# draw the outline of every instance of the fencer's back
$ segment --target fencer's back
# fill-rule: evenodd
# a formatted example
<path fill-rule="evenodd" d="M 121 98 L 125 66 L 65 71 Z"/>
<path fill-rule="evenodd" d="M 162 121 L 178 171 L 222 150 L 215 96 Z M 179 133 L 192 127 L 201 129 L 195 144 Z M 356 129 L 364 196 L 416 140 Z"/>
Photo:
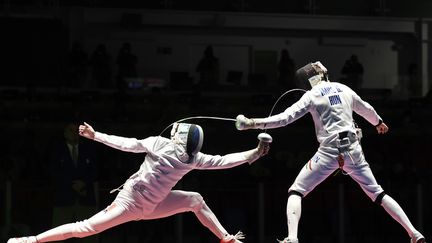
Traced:
<path fill-rule="evenodd" d="M 328 137 L 343 131 L 352 131 L 354 128 L 352 113 L 353 113 L 353 91 L 345 85 L 335 82 L 320 82 L 319 84 L 313 87 L 310 91 L 310 99 L 313 109 L 310 109 L 315 125 L 318 141 L 321 142 L 328 138 Z"/>

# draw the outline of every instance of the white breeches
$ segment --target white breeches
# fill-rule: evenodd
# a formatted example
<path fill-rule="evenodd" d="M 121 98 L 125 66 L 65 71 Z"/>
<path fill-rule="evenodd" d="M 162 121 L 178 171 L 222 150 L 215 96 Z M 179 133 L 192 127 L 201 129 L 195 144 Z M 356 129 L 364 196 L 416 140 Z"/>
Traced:
<path fill-rule="evenodd" d="M 339 154 L 338 149 L 327 147 L 320 147 L 316 153 L 306 164 L 301 170 L 294 182 L 288 191 L 296 191 L 305 196 L 309 193 L 337 169 L 340 167 L 337 158 Z M 354 180 L 356 181 L 371 200 L 375 201 L 378 195 L 382 193 L 383 191 L 382 187 L 378 184 L 367 162 L 364 157 L 361 146 L 356 141 L 347 152 L 342 153 L 344 162 L 343 170 Z"/>
<path fill-rule="evenodd" d="M 215 216 L 207 206 L 199 193 L 175 190 L 169 193 L 165 199 L 158 204 L 153 211 L 148 213 L 143 211 L 141 206 L 136 204 L 130 192 L 122 190 L 112 204 L 102 211 L 88 219 L 74 223 L 65 224 L 52 229 L 38 235 L 37 238 L 40 242 L 44 242 L 64 240 L 72 237 L 76 237 L 80 238 L 96 234 L 115 226 L 131 221 L 162 218 L 170 216 L 178 213 L 190 211 L 194 212 L 202 224 L 211 230 L 218 238 L 222 238 L 227 232 L 220 224 Z"/>

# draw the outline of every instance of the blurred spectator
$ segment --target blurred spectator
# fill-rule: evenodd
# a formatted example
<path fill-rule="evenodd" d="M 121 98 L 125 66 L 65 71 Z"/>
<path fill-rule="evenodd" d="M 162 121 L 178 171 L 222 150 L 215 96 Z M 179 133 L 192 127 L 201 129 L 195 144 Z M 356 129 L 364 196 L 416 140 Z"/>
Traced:
<path fill-rule="evenodd" d="M 119 51 L 116 61 L 116 63 L 118 66 L 117 87 L 120 91 L 124 91 L 126 87 L 126 80 L 124 79 L 131 78 L 136 78 L 137 76 L 136 64 L 138 63 L 138 59 L 137 56 L 132 53 L 132 49 L 130 43 L 124 43 Z"/>
<path fill-rule="evenodd" d="M 27 138 L 24 133 L 16 131 L 13 135 L 15 139 L 6 139 L 0 144 L 2 149 L 2 153 L 0 155 L 0 178 L 1 182 L 9 181 L 14 183 L 18 183 L 26 179 L 26 171 L 27 167 L 26 156 L 27 152 L 31 152 L 23 150 L 23 143 L 27 141 Z M 7 136 L 12 136 L 12 133 L 3 133 Z"/>
<path fill-rule="evenodd" d="M 418 92 L 421 88 L 419 89 L 420 84 L 419 86 L 420 81 L 419 72 L 417 63 L 413 62 L 411 62 L 408 67 L 408 87 L 407 87 L 410 94 L 410 95 L 414 95 L 419 93 Z"/>
<path fill-rule="evenodd" d="M 279 75 L 278 80 L 279 85 L 284 88 L 289 89 L 295 88 L 294 78 L 296 69 L 294 60 L 291 58 L 289 53 L 287 49 L 283 49 L 280 54 L 280 58 L 278 66 Z"/>
<path fill-rule="evenodd" d="M 21 155 L 14 153 L 16 152 L 10 152 L 11 149 L 5 148 L 5 151 L 9 152 L 7 153 L 3 153 L 0 157 L 0 182 L 3 187 L 3 183 L 7 181 L 14 181 L 12 182 L 19 181 L 23 176 L 23 172 L 25 168 L 25 164 L 24 160 Z"/>
<path fill-rule="evenodd" d="M 92 77 L 93 81 L 95 81 L 98 88 L 109 88 L 111 85 L 111 77 L 112 73 L 111 66 L 111 56 L 107 53 L 105 44 L 99 44 L 94 51 L 92 55 L 90 60 L 90 64 L 92 68 Z"/>
<path fill-rule="evenodd" d="M 71 51 L 69 52 L 68 61 L 69 78 L 68 76 L 69 84 L 68 82 L 67 86 L 72 87 L 82 87 L 86 85 L 87 77 L 88 69 L 87 71 L 88 60 L 88 56 L 86 52 L 85 52 L 81 43 L 75 40 L 72 45 Z"/>
<path fill-rule="evenodd" d="M 209 44 L 204 51 L 203 56 L 199 62 L 196 68 L 196 72 L 198 72 L 200 76 L 199 81 L 199 86 L 204 88 L 211 87 L 212 87 L 218 84 L 219 78 L 219 60 L 216 56 L 215 58 L 213 51 L 213 47 Z"/>
<path fill-rule="evenodd" d="M 246 2 L 241 0 L 226 0 L 224 4 L 222 9 L 223 11 L 234 12 L 245 11 L 246 7 L 248 6 Z"/>
<path fill-rule="evenodd" d="M 50 160 L 51 164 L 50 168 L 52 183 L 54 189 L 53 196 L 54 203 L 53 212 L 53 226 L 57 226 L 62 224 L 87 218 L 92 215 L 97 211 L 99 203 L 97 174 L 96 159 L 91 144 L 79 140 L 78 129 L 78 124 L 74 122 L 69 122 L 64 128 L 63 138 L 54 149 Z M 81 242 L 97 242 L 97 236 L 93 236 L 80 241 Z"/>
<path fill-rule="evenodd" d="M 27 128 L 24 130 L 23 139 L 17 147 L 18 152 L 23 158 L 25 162 L 25 167 L 23 173 L 24 181 L 28 181 L 32 183 L 36 181 L 42 181 L 46 183 L 48 181 L 46 180 L 48 173 L 46 172 L 48 165 L 44 156 L 43 151 L 45 151 L 45 146 L 46 144 L 43 138 L 37 136 L 35 129 Z"/>
<path fill-rule="evenodd" d="M 351 55 L 350 59 L 346 60 L 341 72 L 344 75 L 345 83 L 355 91 L 357 92 L 361 88 L 363 81 L 363 77 L 364 69 L 362 64 L 358 61 L 358 57 L 355 55 Z"/>
<path fill-rule="evenodd" d="M 27 207 L 23 208 L 22 202 L 29 197 L 27 187 L 35 184 L 33 180 L 34 176 L 38 176 L 38 172 L 36 169 L 33 174 L 26 173 L 29 168 L 27 158 L 34 154 L 35 157 L 33 163 L 38 163 L 36 156 L 31 148 L 27 150 L 25 146 L 28 141 L 26 134 L 15 130 L 13 133 L 9 133 L 5 130 L 3 133 L 4 137 L 12 137 L 15 139 L 5 139 L 0 144 L 2 151 L 0 155 L 0 205 L 2 212 L 0 219 L 0 240 L 5 236 L 20 233 L 30 233 L 32 227 L 24 217 L 19 217 L 28 214 Z M 4 211 L 9 203 L 10 206 L 9 211 Z M 20 216 L 17 212 L 21 213 Z"/>

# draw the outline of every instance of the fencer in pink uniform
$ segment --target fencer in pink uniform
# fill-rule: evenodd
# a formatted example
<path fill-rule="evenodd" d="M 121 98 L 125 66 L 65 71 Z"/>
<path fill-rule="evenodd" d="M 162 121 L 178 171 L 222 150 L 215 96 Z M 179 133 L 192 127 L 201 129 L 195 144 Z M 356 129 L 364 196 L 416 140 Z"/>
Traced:
<path fill-rule="evenodd" d="M 135 153 L 146 153 L 145 158 L 138 171 L 131 176 L 118 190 L 120 191 L 114 201 L 105 209 L 90 218 L 78 222 L 65 224 L 49 230 L 35 236 L 8 239 L 8 243 L 38 243 L 65 240 L 74 237 L 80 238 L 96 234 L 120 224 L 131 221 L 156 219 L 170 216 L 179 213 L 191 211 L 195 214 L 199 221 L 224 243 L 240 243 L 244 236 L 241 232 L 234 235 L 228 233 L 207 205 L 199 193 L 172 189 L 183 176 L 192 170 L 227 169 L 247 163 L 251 164 L 262 156 L 268 153 L 269 147 L 268 143 L 260 141 L 256 148 L 242 152 L 228 154 L 223 156 L 217 155 L 210 155 L 200 152 L 204 136 L 202 128 L 198 125 L 183 123 L 174 123 L 171 133 L 171 139 L 160 136 L 154 136 L 143 139 L 128 138 L 96 132 L 89 124 L 85 123 L 79 127 L 79 135 L 92 139 L 119 150 Z"/>
<path fill-rule="evenodd" d="M 304 94 L 298 101 L 279 114 L 265 118 L 248 118 L 243 115 L 238 115 L 236 125 L 239 130 L 252 129 L 271 129 L 285 126 L 310 113 L 313 119 L 319 147 L 316 153 L 303 167 L 288 192 L 287 212 L 288 236 L 281 243 L 298 243 L 297 233 L 301 212 L 301 200 L 306 196 L 318 185 L 336 170 L 340 169 L 356 181 L 369 198 L 381 206 L 398 222 L 404 227 L 410 238 L 410 243 L 425 243 L 425 239 L 421 233 L 415 229 L 401 207 L 395 200 L 385 193 L 383 189 L 377 182 L 366 160 L 360 143 L 361 131 L 356 126 L 353 119 L 353 111 L 361 116 L 374 126 L 379 134 L 383 134 L 388 131 L 388 127 L 370 104 L 361 99 L 353 90 L 346 85 L 328 80 L 327 70 L 321 62 L 317 62 L 308 64 L 296 71 L 296 75 L 300 83 L 307 84 L 311 89 Z"/>

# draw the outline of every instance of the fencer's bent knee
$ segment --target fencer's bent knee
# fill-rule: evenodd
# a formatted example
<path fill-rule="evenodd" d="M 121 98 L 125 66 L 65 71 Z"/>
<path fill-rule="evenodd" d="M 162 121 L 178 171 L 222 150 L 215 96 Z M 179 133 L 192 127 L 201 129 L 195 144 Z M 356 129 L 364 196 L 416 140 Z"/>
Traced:
<path fill-rule="evenodd" d="M 192 193 L 191 193 L 189 197 L 190 199 L 190 207 L 193 212 L 198 211 L 202 209 L 205 203 L 203 197 L 198 193 L 194 192 Z"/>
<path fill-rule="evenodd" d="M 383 197 L 386 195 L 385 192 L 381 192 L 377 197 L 374 202 L 379 205 L 381 205 Z"/>
<path fill-rule="evenodd" d="M 302 193 L 299 192 L 294 190 L 290 190 L 288 193 L 288 198 L 292 195 L 296 195 L 301 197 L 302 199 L 304 197 Z"/>

